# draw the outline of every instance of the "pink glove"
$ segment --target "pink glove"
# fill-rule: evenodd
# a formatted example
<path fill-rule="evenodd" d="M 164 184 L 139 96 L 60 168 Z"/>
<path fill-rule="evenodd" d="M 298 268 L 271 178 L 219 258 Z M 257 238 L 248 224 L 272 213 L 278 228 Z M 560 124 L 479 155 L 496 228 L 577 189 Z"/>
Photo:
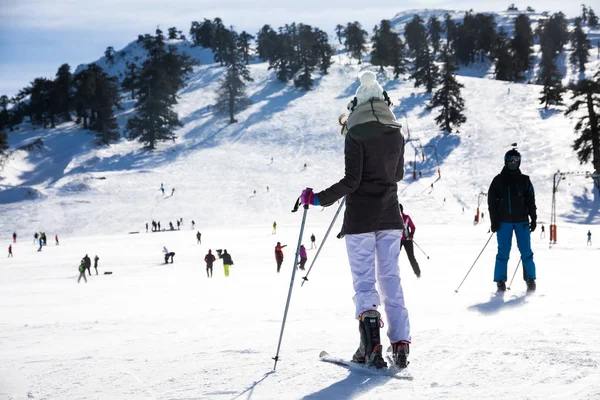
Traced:
<path fill-rule="evenodd" d="M 303 205 L 320 205 L 320 204 L 317 197 L 314 193 L 311 188 L 307 188 L 302 191 L 301 197 L 300 195 L 301 203 Z"/>

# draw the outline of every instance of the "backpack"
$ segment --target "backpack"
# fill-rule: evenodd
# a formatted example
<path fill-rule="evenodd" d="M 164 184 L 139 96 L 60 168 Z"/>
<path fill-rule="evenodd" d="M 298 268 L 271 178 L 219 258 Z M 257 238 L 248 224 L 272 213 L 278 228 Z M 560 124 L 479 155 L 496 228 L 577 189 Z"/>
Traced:
<path fill-rule="evenodd" d="M 85 269 L 83 264 L 84 263 L 80 264 L 79 268 L 79 272 L 84 272 Z"/>

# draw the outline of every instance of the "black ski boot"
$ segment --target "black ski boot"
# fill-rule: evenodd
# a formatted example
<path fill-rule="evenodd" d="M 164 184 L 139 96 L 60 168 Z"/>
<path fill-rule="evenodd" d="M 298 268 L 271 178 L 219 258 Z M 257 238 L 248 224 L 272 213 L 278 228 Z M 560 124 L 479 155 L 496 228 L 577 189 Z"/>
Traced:
<path fill-rule="evenodd" d="M 527 286 L 527 290 L 528 292 L 532 292 L 536 290 L 536 284 L 535 280 L 531 279 L 526 281 Z"/>
<path fill-rule="evenodd" d="M 397 368 L 403 369 L 407 367 L 409 363 L 407 359 L 409 352 L 409 343 L 405 341 L 401 341 L 399 342 L 392 343 L 392 358 Z"/>
<path fill-rule="evenodd" d="M 380 317 L 380 313 L 374 310 L 370 310 L 361 314 L 359 321 L 360 343 L 359 347 L 351 359 L 357 363 L 361 363 L 376 367 L 377 369 L 386 368 L 387 364 L 382 355 L 382 346 L 380 342 L 380 335 L 379 333 L 381 320 Z"/>
<path fill-rule="evenodd" d="M 506 290 L 506 288 L 505 281 L 498 281 L 497 284 L 497 291 L 500 292 L 505 292 Z"/>

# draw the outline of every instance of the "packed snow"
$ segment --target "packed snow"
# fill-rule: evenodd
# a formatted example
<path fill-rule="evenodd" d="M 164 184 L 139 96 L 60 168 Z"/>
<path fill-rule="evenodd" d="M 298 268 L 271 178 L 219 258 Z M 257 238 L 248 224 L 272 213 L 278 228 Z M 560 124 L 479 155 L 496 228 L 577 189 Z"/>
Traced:
<path fill-rule="evenodd" d="M 318 360 L 322 349 L 337 357 L 350 358 L 359 343 L 345 243 L 335 237 L 342 223 L 339 217 L 303 287 L 304 271 L 297 271 L 276 372 L 273 367 L 303 212 L 290 213 L 296 199 L 305 186 L 321 191 L 343 176 L 343 140 L 336 122 L 358 87 L 357 73 L 366 69 L 378 71 L 367 63 L 360 66 L 339 51 L 329 74 L 315 78 L 315 88 L 307 93 L 276 81 L 264 62 L 249 65 L 254 80 L 247 88 L 253 106 L 238 115 L 237 125 L 213 113 L 214 91 L 223 67 L 205 60 L 195 70 L 176 107 L 184 125 L 174 143 L 163 143 L 152 154 L 125 140 L 109 147 L 96 147 L 92 135 L 69 122 L 47 131 L 28 126 L 8 136 L 13 150 L 43 138 L 41 150 L 14 150 L 0 173 L 0 236 L 5 250 L 11 243 L 14 257 L 0 259 L 0 398 L 69 399 L 466 399 L 596 399 L 600 397 L 600 319 L 599 302 L 600 198 L 586 174 L 567 176 L 557 191 L 558 243 L 549 247 L 549 237 L 541 238 L 541 224 L 549 231 L 553 173 L 591 170 L 591 165 L 580 166 L 572 149 L 574 122 L 556 110 L 543 111 L 537 102 L 541 86 L 491 81 L 487 65 L 460 70 L 468 120 L 456 134 L 442 135 L 434 123 L 435 114 L 424 111 L 430 96 L 406 79 L 393 80 L 390 73 L 377 76 L 391 97 L 406 138 L 405 179 L 399 183 L 399 198 L 417 226 L 415 251 L 424 276 L 417 280 L 403 252 L 400 257 L 401 276 L 412 327 L 411 363 L 398 379 L 352 371 Z M 532 240 L 539 290 L 527 295 L 520 268 L 508 292 L 497 296 L 493 280 L 496 240 L 493 236 L 457 294 L 456 290 L 490 237 L 485 196 L 481 195 L 484 221 L 473 225 L 480 192 L 486 193 L 492 178 L 501 170 L 504 154 L 515 141 L 523 155 L 522 171 L 530 176 L 536 192 L 539 219 Z M 302 242 L 309 249 L 309 236 L 314 232 L 319 246 L 339 205 L 309 208 Z M 203 259 L 208 249 L 227 249 L 234 261 L 229 278 L 224 276 L 222 262 L 216 261 L 213 278 L 207 277 Z M 84 255 L 99 255 L 99 274 L 77 284 L 79 262 Z M 145 224 L 160 220 L 162 228 L 182 217 L 182 230 L 146 233 Z M 282 272 L 277 274 L 273 251 L 277 241 L 287 244 Z M 49 242 L 40 252 L 32 237 L 35 231 L 45 231 Z M 132 111 L 133 102 L 127 99 L 118 118 L 122 128 Z M 519 258 L 514 244 L 508 272 L 512 278 Z M 173 264 L 164 264 L 163 246 L 176 253 Z M 587 71 L 597 71 L 600 62 L 592 56 Z M 565 66 L 565 83 L 577 76 Z M 592 246 L 586 246 L 586 231 L 592 230 Z M 422 176 L 413 180 L 413 160 Z M 311 248 L 307 268 L 317 252 Z"/>

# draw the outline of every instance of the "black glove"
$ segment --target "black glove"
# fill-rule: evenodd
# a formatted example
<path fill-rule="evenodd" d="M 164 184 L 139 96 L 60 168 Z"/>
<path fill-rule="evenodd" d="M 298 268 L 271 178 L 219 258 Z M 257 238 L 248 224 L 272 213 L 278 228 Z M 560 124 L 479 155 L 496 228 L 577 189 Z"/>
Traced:
<path fill-rule="evenodd" d="M 492 222 L 491 225 L 491 230 L 493 233 L 497 232 L 499 228 L 499 224 L 496 222 Z"/>
<path fill-rule="evenodd" d="M 537 226 L 535 219 L 534 221 L 533 219 L 530 223 L 530 232 L 534 232 Z"/>

